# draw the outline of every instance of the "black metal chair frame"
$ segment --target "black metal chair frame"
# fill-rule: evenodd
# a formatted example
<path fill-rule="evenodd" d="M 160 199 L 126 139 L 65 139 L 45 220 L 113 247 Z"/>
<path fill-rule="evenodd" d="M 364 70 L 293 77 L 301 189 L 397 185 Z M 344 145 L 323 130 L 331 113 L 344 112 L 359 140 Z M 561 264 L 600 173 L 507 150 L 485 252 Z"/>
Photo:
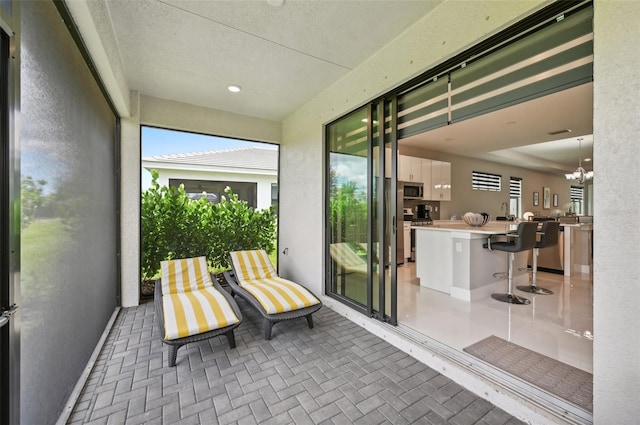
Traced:
<path fill-rule="evenodd" d="M 315 305 L 299 309 L 281 313 L 269 314 L 255 297 L 249 292 L 240 286 L 238 282 L 234 271 L 225 271 L 223 274 L 232 291 L 232 295 L 237 295 L 244 299 L 249 305 L 260 313 L 263 319 L 263 326 L 264 336 L 266 340 L 270 340 L 272 336 L 272 331 L 273 325 L 281 321 L 295 319 L 305 317 L 310 329 L 314 327 L 313 322 L 312 314 L 319 310 L 322 306 L 321 302 Z M 230 264 L 233 264 L 230 258 Z"/>
<path fill-rule="evenodd" d="M 517 289 L 526 292 L 543 295 L 552 295 L 554 292 L 546 288 L 538 287 L 537 284 L 537 258 L 539 254 L 539 250 L 542 248 L 551 247 L 558 244 L 558 234 L 560 223 L 555 221 L 547 221 L 542 223 L 542 228 L 539 233 L 541 236 L 540 240 L 536 242 L 532 254 L 532 279 L 530 285 L 523 285 L 517 286 Z"/>
<path fill-rule="evenodd" d="M 519 224 L 516 233 L 511 233 L 490 235 L 483 247 L 492 250 L 496 250 L 508 253 L 508 293 L 496 293 L 492 294 L 492 298 L 504 302 L 514 304 L 530 304 L 530 300 L 523 297 L 518 296 L 513 293 L 513 278 L 515 253 L 529 250 L 533 248 L 536 242 L 536 237 L 538 222 L 524 222 Z M 507 237 L 507 241 L 500 241 L 496 242 L 492 241 L 492 237 L 501 237 Z"/>
<path fill-rule="evenodd" d="M 213 275 L 212 280 L 214 288 L 221 292 L 232 308 L 239 321 L 229 326 L 182 338 L 170 340 L 164 340 L 164 334 L 165 330 L 162 300 L 162 288 L 161 279 L 158 279 L 155 284 L 154 295 L 154 306 L 156 319 L 162 342 L 169 346 L 168 357 L 168 363 L 171 368 L 176 365 L 177 352 L 179 348 L 186 344 L 200 341 L 222 335 L 226 335 L 230 349 L 236 347 L 234 329 L 239 326 L 242 321 L 242 314 L 236 302 L 228 291 L 221 287 L 216 281 Z"/>

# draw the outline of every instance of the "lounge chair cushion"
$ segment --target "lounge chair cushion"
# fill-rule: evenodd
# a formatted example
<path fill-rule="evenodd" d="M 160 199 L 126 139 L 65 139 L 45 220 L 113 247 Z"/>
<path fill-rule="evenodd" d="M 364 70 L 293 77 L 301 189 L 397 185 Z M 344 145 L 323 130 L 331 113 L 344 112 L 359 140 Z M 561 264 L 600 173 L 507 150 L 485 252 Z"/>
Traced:
<path fill-rule="evenodd" d="M 348 272 L 367 273 L 367 262 L 356 253 L 348 243 L 334 243 L 330 245 L 330 250 L 331 256 L 338 266 Z"/>
<path fill-rule="evenodd" d="M 296 310 L 318 304 L 321 302 L 306 289 L 297 283 L 281 278 L 277 275 L 265 251 L 260 249 L 251 251 L 237 251 L 230 254 L 239 285 L 256 298 L 268 314 L 276 314 Z"/>
<path fill-rule="evenodd" d="M 247 250 L 245 251 L 235 251 L 230 253 L 236 275 L 239 282 L 263 279 L 267 279 L 278 276 L 268 256 L 264 250 Z"/>
<path fill-rule="evenodd" d="M 211 278 L 206 266 L 206 261 L 204 257 L 164 261 L 161 264 L 162 276 L 162 300 L 165 329 L 165 339 L 169 340 L 181 338 L 225 327 L 240 322 L 227 300 L 213 285 Z"/>

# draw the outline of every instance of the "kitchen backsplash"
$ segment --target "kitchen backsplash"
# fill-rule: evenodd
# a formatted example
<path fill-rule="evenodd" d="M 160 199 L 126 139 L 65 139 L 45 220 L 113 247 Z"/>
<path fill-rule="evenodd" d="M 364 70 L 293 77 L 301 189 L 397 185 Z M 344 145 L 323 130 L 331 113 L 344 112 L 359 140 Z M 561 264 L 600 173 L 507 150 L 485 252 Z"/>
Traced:
<path fill-rule="evenodd" d="M 414 212 L 414 216 L 416 211 L 415 206 L 422 204 L 426 204 L 431 205 L 432 209 L 430 215 L 433 220 L 440 220 L 440 201 L 433 201 L 411 200 L 404 200 L 403 208 L 411 208 Z"/>

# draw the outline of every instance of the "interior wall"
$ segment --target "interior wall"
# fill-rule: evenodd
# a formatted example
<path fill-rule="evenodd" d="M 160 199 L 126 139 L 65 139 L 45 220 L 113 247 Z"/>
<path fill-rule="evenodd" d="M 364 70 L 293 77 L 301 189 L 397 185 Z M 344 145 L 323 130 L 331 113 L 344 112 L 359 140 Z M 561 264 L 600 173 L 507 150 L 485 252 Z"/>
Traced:
<path fill-rule="evenodd" d="M 20 207 L 22 218 L 20 256 L 21 324 L 20 422 L 26 424 L 51 424 L 55 422 L 84 370 L 118 303 L 118 267 L 116 155 L 117 121 L 53 2 L 21 2 L 21 115 L 20 120 L 22 199 Z"/>
<path fill-rule="evenodd" d="M 546 216 L 551 215 L 554 210 L 567 211 L 567 206 L 570 202 L 570 192 L 571 182 L 560 176 L 543 173 L 524 168 L 451 154 L 431 152 L 415 148 L 408 148 L 400 152 L 406 155 L 451 162 L 452 201 L 440 201 L 440 219 L 449 219 L 454 213 L 459 220 L 465 212 L 488 212 L 493 218 L 506 214 L 501 208 L 502 201 L 509 203 L 509 177 L 522 177 L 522 212 L 530 211 L 537 215 Z M 501 192 L 480 191 L 472 189 L 472 171 L 478 171 L 502 175 L 502 188 Z M 544 209 L 542 198 L 544 186 L 550 188 L 551 194 L 558 194 L 558 208 L 551 205 L 549 209 Z M 533 191 L 539 192 L 539 206 L 533 206 Z"/>
<path fill-rule="evenodd" d="M 594 172 L 594 215 L 602 218 L 594 231 L 594 288 L 594 424 L 636 424 L 640 415 L 640 404 L 637 396 L 640 392 L 640 332 L 635 328 L 640 319 L 637 264 L 640 257 L 640 228 L 637 223 L 640 212 L 640 192 L 637 187 L 640 176 L 640 144 L 637 140 L 640 129 L 638 114 L 640 110 L 640 52 L 634 40 L 640 39 L 640 2 L 633 1 L 619 2 L 596 1 L 594 7 Z"/>

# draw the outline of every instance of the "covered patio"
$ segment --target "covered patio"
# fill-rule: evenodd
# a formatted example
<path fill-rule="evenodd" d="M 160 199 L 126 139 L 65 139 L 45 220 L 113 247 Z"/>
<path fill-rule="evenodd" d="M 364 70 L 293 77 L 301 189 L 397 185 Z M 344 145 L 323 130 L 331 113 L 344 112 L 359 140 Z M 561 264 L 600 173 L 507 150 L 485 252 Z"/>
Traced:
<path fill-rule="evenodd" d="M 261 318 L 243 300 L 237 299 L 245 320 L 236 330 L 237 349 L 230 349 L 224 336 L 189 344 L 179 350 L 176 368 L 168 367 L 154 316 L 153 304 L 150 300 L 138 306 L 120 309 L 83 390 L 68 419 L 67 424 L 294 424 L 443 424 L 521 424 L 518 420 L 327 307 L 316 313 L 314 329 L 309 329 L 304 319 L 281 322 L 274 327 L 273 340 L 267 341 L 262 337 Z"/>

